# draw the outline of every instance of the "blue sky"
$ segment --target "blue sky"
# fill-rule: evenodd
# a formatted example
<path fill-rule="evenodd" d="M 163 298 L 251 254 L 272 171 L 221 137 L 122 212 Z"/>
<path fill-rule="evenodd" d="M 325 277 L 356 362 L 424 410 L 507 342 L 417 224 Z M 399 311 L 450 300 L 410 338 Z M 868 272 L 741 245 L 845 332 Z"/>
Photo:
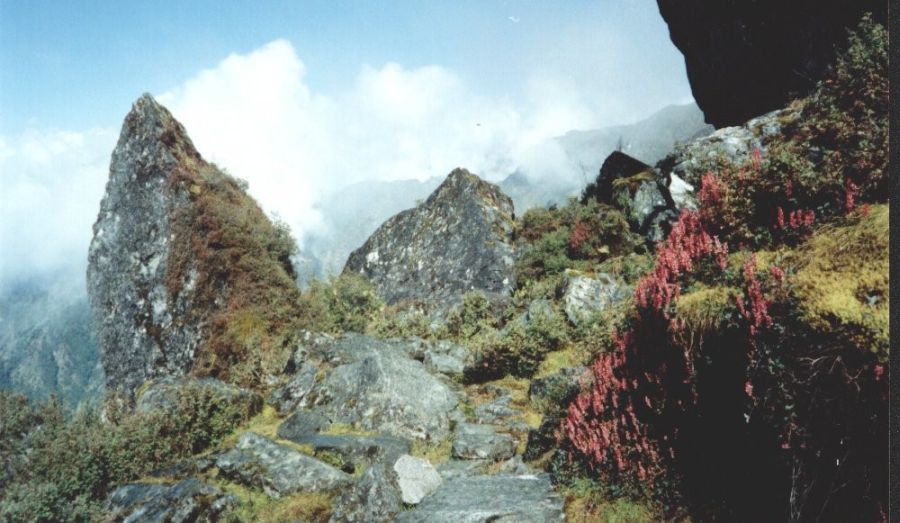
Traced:
<path fill-rule="evenodd" d="M 519 169 L 533 178 L 583 176 L 567 167 L 552 139 L 573 129 L 589 129 L 640 120 L 667 105 L 692 101 L 683 63 L 652 0 L 610 0 L 557 2 L 491 1 L 401 2 L 267 1 L 0 1 L 0 281 L 68 267 L 81 273 L 121 122 L 138 95 L 149 91 L 184 124 L 201 154 L 249 182 L 250 192 L 267 212 L 286 220 L 302 244 L 304 235 L 322 226 L 320 200 L 352 182 L 438 177 L 461 165 L 494 182 Z"/>
<path fill-rule="evenodd" d="M 63 128 L 99 126 L 120 118 L 137 94 L 165 90 L 232 53 L 247 52 L 280 37 L 290 41 L 310 71 L 307 83 L 316 90 L 331 91 L 350 81 L 362 64 L 401 63 L 405 68 L 438 63 L 477 83 L 485 94 L 517 93 L 524 77 L 536 70 L 555 71 L 589 84 L 598 77 L 618 72 L 581 70 L 607 63 L 587 53 L 603 50 L 589 43 L 592 32 L 599 43 L 612 28 L 620 44 L 637 50 L 643 64 L 634 63 L 631 88 L 656 102 L 669 88 L 677 101 L 689 96 L 680 56 L 672 45 L 653 0 L 617 0 L 554 2 L 478 1 L 444 2 L 224 1 L 1 1 L 0 13 L 0 133 L 16 132 L 30 124 Z M 647 75 L 669 78 L 664 83 Z"/>

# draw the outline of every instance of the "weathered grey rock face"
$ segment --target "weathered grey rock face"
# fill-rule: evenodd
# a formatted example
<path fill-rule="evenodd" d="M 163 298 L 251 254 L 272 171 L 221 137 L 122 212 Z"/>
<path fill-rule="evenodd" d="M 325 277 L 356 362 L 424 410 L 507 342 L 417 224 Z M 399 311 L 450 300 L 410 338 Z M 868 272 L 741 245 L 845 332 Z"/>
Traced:
<path fill-rule="evenodd" d="M 336 489 L 349 483 L 351 476 L 329 465 L 254 433 L 248 432 L 242 435 L 235 449 L 226 452 L 216 457 L 216 465 L 225 476 L 241 483 L 263 489 L 269 497 L 277 498 L 301 491 L 311 492 Z"/>
<path fill-rule="evenodd" d="M 118 143 L 112 155 L 110 174 L 89 250 L 88 285 L 108 387 L 132 391 L 147 379 L 170 375 L 182 375 L 190 369 L 195 351 L 200 343 L 203 316 L 186 322 L 194 300 L 194 283 L 187 281 L 181 294 L 173 300 L 166 287 L 173 214 L 190 203 L 187 189 L 171 182 L 175 172 L 188 164 L 195 165 L 203 161 L 181 125 L 148 94 L 136 101 L 125 120 Z"/>
<path fill-rule="evenodd" d="M 566 270 L 559 291 L 561 296 L 566 316 L 571 323 L 577 326 L 594 318 L 608 307 L 626 298 L 630 295 L 620 284 L 607 274 L 603 273 L 596 274 L 592 277 L 572 270 Z"/>
<path fill-rule="evenodd" d="M 448 480 L 433 494 L 427 497 L 414 509 L 400 513 L 396 521 L 404 523 L 422 522 L 435 523 L 479 523 L 494 522 L 543 523 L 564 521 L 563 500 L 553 490 L 549 478 L 545 475 L 500 475 L 459 477 Z"/>
<path fill-rule="evenodd" d="M 504 295 L 510 293 L 514 286 L 512 241 L 514 212 L 512 201 L 495 186 L 462 169 L 455 169 L 422 205 L 399 213 L 386 222 L 358 249 L 352 253 L 344 270 L 361 273 L 374 282 L 379 292 L 387 302 L 392 304 L 408 300 L 426 300 L 441 310 L 449 309 L 466 291 L 477 290 Z"/>
<path fill-rule="evenodd" d="M 109 177 L 90 245 L 87 282 L 108 387 L 130 394 L 146 380 L 186 374 L 190 371 L 228 377 L 229 366 L 247 359 L 248 343 L 234 336 L 214 344 L 213 326 L 229 324 L 228 314 L 235 315 L 265 299 L 267 307 L 252 311 L 271 328 L 278 321 L 268 315 L 279 307 L 300 310 L 292 293 L 298 293 L 288 255 L 290 239 L 275 228 L 245 191 L 244 186 L 201 158 L 181 125 L 148 94 L 137 100 L 126 118 L 111 160 Z M 234 292 L 241 293 L 241 306 L 228 303 Z M 258 343 L 268 350 L 279 350 L 274 344 Z"/>
<path fill-rule="evenodd" d="M 705 114 L 706 121 L 718 127 L 740 124 L 750 118 L 782 106 L 793 96 L 802 96 L 809 92 L 833 61 L 835 47 L 846 43 L 846 30 L 855 27 L 863 13 L 871 12 L 883 23 L 887 18 L 887 2 L 880 0 L 835 0 L 824 2 L 813 0 L 757 0 L 750 2 L 735 0 L 658 0 L 660 12 L 667 23 L 672 41 L 683 53 L 694 98 Z"/>
<path fill-rule="evenodd" d="M 226 494 L 216 487 L 204 484 L 194 479 L 189 479 L 170 485 L 165 484 L 139 483 L 123 485 L 112 492 L 106 500 L 109 521 L 137 522 L 184 523 L 217 521 L 220 514 L 227 508 L 237 504 L 236 498 Z"/>

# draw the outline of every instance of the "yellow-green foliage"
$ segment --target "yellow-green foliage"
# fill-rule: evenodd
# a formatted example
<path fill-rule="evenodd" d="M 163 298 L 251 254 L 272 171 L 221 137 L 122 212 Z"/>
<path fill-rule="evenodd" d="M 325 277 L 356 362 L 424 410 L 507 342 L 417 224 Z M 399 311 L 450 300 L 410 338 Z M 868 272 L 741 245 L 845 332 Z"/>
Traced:
<path fill-rule="evenodd" d="M 367 327 L 385 306 L 378 296 L 373 285 L 361 275 L 354 273 L 344 273 L 325 282 L 315 281 L 311 284 L 309 289 L 302 294 L 301 300 L 305 314 L 302 323 L 304 328 L 321 332 L 340 333 L 347 331 L 365 332 Z"/>
<path fill-rule="evenodd" d="M 433 442 L 417 439 L 412 442 L 410 453 L 413 456 L 428 460 L 432 465 L 437 465 L 445 462 L 450 459 L 452 447 L 452 443 L 449 438 L 437 442 Z"/>
<path fill-rule="evenodd" d="M 277 499 L 271 498 L 259 490 L 251 489 L 236 483 L 224 481 L 217 481 L 213 484 L 234 495 L 239 501 L 235 508 L 223 515 L 222 520 L 228 522 L 288 523 L 298 521 L 314 523 L 323 523 L 328 521 L 332 511 L 333 493 L 325 492 L 309 492 L 299 493 Z"/>
<path fill-rule="evenodd" d="M 889 212 L 887 204 L 872 206 L 868 218 L 857 215 L 846 225 L 822 228 L 798 251 L 799 269 L 791 281 L 805 320 L 813 329 L 827 335 L 834 335 L 861 348 L 875 352 L 881 360 L 886 361 L 889 353 Z"/>
<path fill-rule="evenodd" d="M 565 506 L 566 522 L 578 523 L 647 523 L 661 520 L 644 504 L 634 502 L 625 498 L 619 498 L 613 501 L 603 501 L 590 498 L 569 496 L 566 500 Z"/>
<path fill-rule="evenodd" d="M 724 326 L 726 319 L 725 312 L 727 308 L 735 303 L 735 296 L 740 294 L 740 290 L 735 288 L 723 286 L 708 287 L 704 285 L 698 285 L 695 289 L 680 296 L 676 303 L 676 320 L 687 329 L 690 333 L 702 335 L 716 330 Z"/>

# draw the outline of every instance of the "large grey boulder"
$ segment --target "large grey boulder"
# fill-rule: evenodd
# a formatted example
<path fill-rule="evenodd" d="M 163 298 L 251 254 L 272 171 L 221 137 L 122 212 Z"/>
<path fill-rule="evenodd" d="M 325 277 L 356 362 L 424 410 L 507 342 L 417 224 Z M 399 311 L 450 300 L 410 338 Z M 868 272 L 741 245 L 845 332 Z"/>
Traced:
<path fill-rule="evenodd" d="M 194 479 L 189 479 L 173 484 L 137 483 L 127 484 L 117 488 L 107 496 L 106 506 L 107 520 L 129 522 L 178 523 L 207 522 L 217 521 L 219 517 L 226 509 L 235 505 L 237 501 L 233 496 L 227 495 L 216 487 L 202 483 Z"/>
<path fill-rule="evenodd" d="M 567 319 L 574 325 L 580 325 L 596 318 L 598 314 L 608 307 L 617 303 L 628 297 L 629 293 L 622 285 L 609 275 L 605 273 L 599 273 L 591 276 L 572 270 L 566 270 L 559 291 Z"/>
<path fill-rule="evenodd" d="M 509 295 L 515 285 L 513 274 L 513 246 L 514 212 L 512 201 L 496 186 L 461 168 L 454 170 L 423 204 L 397 214 L 386 222 L 358 249 L 350 255 L 344 271 L 361 273 L 375 284 L 380 295 L 390 304 L 411 300 L 422 300 L 432 303 L 437 310 L 445 312 L 468 291 L 480 290 L 490 294 Z"/>
<path fill-rule="evenodd" d="M 549 477 L 545 475 L 513 475 L 500 474 L 491 476 L 463 476 L 448 480 L 431 495 L 425 498 L 416 508 L 400 513 L 396 520 L 399 523 L 483 523 L 491 522 L 544 523 L 564 521 L 563 500 L 553 489 Z"/>
<path fill-rule="evenodd" d="M 515 442 L 509 434 L 498 433 L 496 426 L 490 425 L 463 423 L 458 426 L 452 444 L 452 453 L 454 457 L 465 459 L 484 459 L 497 461 L 507 459 L 513 456 L 515 452 Z"/>
<path fill-rule="evenodd" d="M 441 440 L 449 434 L 449 414 L 458 404 L 457 395 L 446 382 L 430 374 L 422 363 L 412 359 L 397 345 L 358 335 L 350 337 L 322 350 L 334 353 L 346 352 L 353 347 L 353 355 L 345 354 L 339 359 L 351 362 L 336 366 L 310 393 L 314 398 L 312 406 L 334 423 L 352 425 L 361 429 L 412 439 Z"/>
<path fill-rule="evenodd" d="M 271 497 L 276 498 L 302 491 L 311 492 L 332 490 L 350 483 L 351 476 L 331 466 L 255 433 L 249 432 L 241 436 L 235 448 L 216 457 L 216 465 L 224 476 L 240 483 L 263 489 L 265 493 Z"/>

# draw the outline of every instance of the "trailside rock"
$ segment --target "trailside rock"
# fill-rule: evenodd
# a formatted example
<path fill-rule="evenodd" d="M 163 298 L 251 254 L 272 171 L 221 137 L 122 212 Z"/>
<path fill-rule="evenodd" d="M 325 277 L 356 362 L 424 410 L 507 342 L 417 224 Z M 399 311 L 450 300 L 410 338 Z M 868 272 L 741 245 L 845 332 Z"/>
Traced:
<path fill-rule="evenodd" d="M 108 388 L 130 394 L 148 379 L 184 375 L 191 371 L 227 376 L 230 365 L 249 360 L 242 353 L 252 341 L 254 349 L 276 350 L 275 340 L 262 339 L 255 329 L 251 340 L 243 340 L 226 317 L 253 309 L 253 320 L 272 328 L 271 315 L 291 318 L 299 314 L 298 294 L 289 258 L 291 241 L 281 229 L 276 229 L 240 183 L 202 159 L 181 124 L 148 94 L 138 99 L 125 119 L 118 142 L 111 159 L 110 172 L 89 251 L 87 285 Z M 240 305 L 228 301 L 234 292 L 243 293 Z M 219 354 L 211 342 L 217 335 Z M 271 331 L 262 329 L 265 338 Z"/>
<path fill-rule="evenodd" d="M 751 2 L 736 0 L 657 0 L 660 12 L 668 25 L 671 40 L 683 54 L 693 96 L 709 123 L 721 127 L 739 124 L 753 117 L 783 106 L 793 97 L 802 97 L 811 90 L 832 64 L 836 46 L 843 46 L 847 38 L 847 30 L 855 27 L 864 13 L 871 11 L 882 24 L 887 20 L 887 2 L 880 0 L 835 0 L 824 2 L 817 0 L 755 0 Z"/>
<path fill-rule="evenodd" d="M 174 484 L 132 483 L 116 488 L 107 498 L 107 518 L 112 521 L 134 522 L 187 523 L 198 521 L 210 522 L 216 521 L 225 509 L 237 504 L 237 499 L 210 485 L 204 484 L 194 479 L 188 479 Z"/>
<path fill-rule="evenodd" d="M 465 459 L 486 459 L 496 461 L 511 458 L 515 452 L 515 442 L 509 434 L 496 433 L 497 427 L 492 425 L 487 425 L 463 423 L 459 425 L 452 443 L 452 453 L 454 457 Z"/>
<path fill-rule="evenodd" d="M 441 485 L 442 479 L 432 464 L 426 460 L 408 455 L 403 455 L 393 464 L 393 470 L 397 476 L 397 480 L 401 493 L 403 502 L 409 504 L 417 504 L 426 496 L 430 494 Z"/>
<path fill-rule="evenodd" d="M 579 325 L 592 319 L 608 307 L 626 298 L 628 294 L 619 283 L 606 273 L 599 273 L 592 276 L 588 276 L 573 270 L 566 270 L 559 290 L 567 319 L 574 325 Z"/>
<path fill-rule="evenodd" d="M 314 398 L 312 407 L 335 423 L 351 425 L 361 429 L 393 435 L 402 438 L 440 440 L 449 434 L 449 414 L 458 404 L 457 395 L 445 382 L 429 373 L 422 363 L 411 359 L 400 345 L 356 335 L 337 342 L 331 347 L 323 347 L 322 351 L 344 361 L 351 361 L 335 368 L 311 391 L 310 396 Z M 343 353 L 353 346 L 355 357 Z"/>
<path fill-rule="evenodd" d="M 397 214 L 386 222 L 358 249 L 350 255 L 344 270 L 362 274 L 373 282 L 384 299 L 390 304 L 411 300 L 426 300 L 445 313 L 466 291 L 481 290 L 491 294 L 508 295 L 514 287 L 512 238 L 514 227 L 514 211 L 512 201 L 496 186 L 463 169 L 455 169 L 423 204 Z"/>
<path fill-rule="evenodd" d="M 549 477 L 545 475 L 513 475 L 500 474 L 491 476 L 464 476 L 448 480 L 430 496 L 426 497 L 416 508 L 400 513 L 396 519 L 397 523 L 484 523 L 491 522 L 544 523 L 564 521 L 563 500 L 553 489 Z"/>
<path fill-rule="evenodd" d="M 332 490 L 352 481 L 349 475 L 329 465 L 252 432 L 242 434 L 235 448 L 216 457 L 216 465 L 224 476 L 241 483 L 263 489 L 269 497 L 277 498 L 301 491 L 315 491 Z"/>
<path fill-rule="evenodd" d="M 368 468 L 362 476 L 349 488 L 344 491 L 335 501 L 330 523 L 362 523 L 394 521 L 396 517 L 404 508 L 400 489 L 396 484 L 396 475 L 387 464 L 380 464 Z"/>

